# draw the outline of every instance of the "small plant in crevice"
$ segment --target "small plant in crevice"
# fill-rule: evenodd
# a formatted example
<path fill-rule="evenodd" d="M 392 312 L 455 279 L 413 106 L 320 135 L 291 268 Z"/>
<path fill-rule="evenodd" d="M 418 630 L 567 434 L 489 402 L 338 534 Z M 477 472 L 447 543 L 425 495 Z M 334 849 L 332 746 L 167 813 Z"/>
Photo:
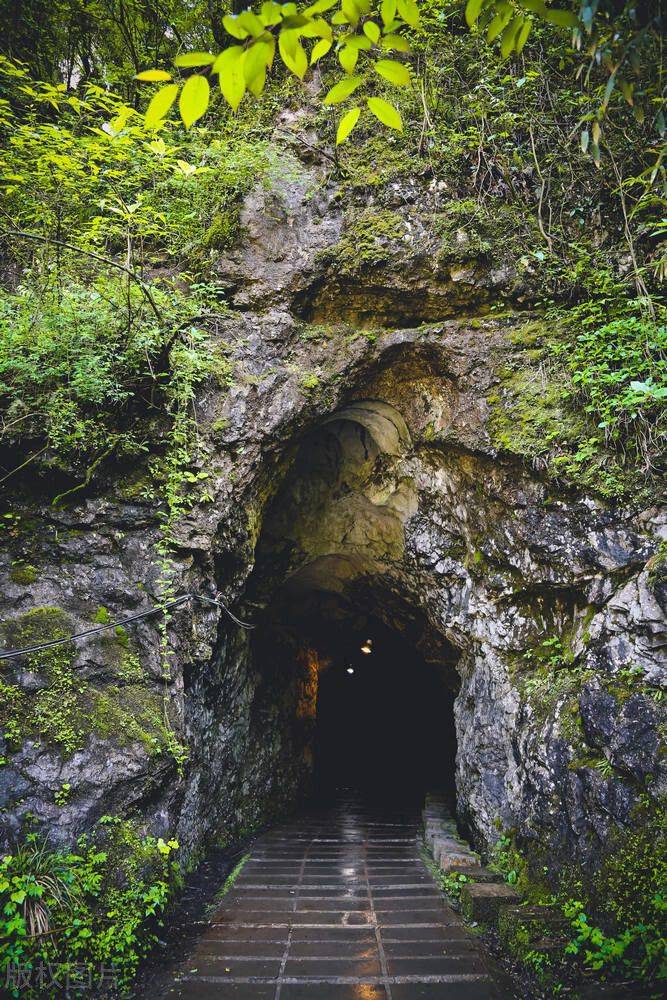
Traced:
<path fill-rule="evenodd" d="M 54 798 L 56 805 L 61 806 L 66 805 L 70 798 L 72 790 L 71 783 L 64 782 L 56 792 Z"/>
<path fill-rule="evenodd" d="M 214 898 L 207 908 L 207 915 L 211 915 L 216 909 L 224 898 L 232 888 L 240 875 L 245 865 L 250 858 L 250 854 L 245 854 L 234 867 L 219 890 L 215 894 Z"/>
<path fill-rule="evenodd" d="M 465 874 L 454 871 L 450 872 L 444 872 L 436 863 L 433 858 L 425 848 L 421 852 L 422 860 L 433 876 L 436 882 L 451 902 L 457 906 L 460 900 L 461 894 L 461 888 L 471 880 Z"/>
<path fill-rule="evenodd" d="M 517 885 L 521 876 L 525 874 L 525 862 L 520 852 L 516 847 L 512 838 L 509 834 L 501 832 L 499 837 L 491 851 L 488 865 L 491 870 L 500 873 L 509 885 Z"/>

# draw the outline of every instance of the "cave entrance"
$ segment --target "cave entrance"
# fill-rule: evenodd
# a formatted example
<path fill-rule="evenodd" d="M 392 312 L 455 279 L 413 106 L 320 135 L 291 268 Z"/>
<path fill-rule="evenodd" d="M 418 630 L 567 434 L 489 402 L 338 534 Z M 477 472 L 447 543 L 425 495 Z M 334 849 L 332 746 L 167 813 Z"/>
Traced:
<path fill-rule="evenodd" d="M 376 803 L 401 803 L 409 807 L 419 806 L 428 790 L 438 788 L 447 794 L 453 808 L 455 795 L 454 768 L 456 745 L 453 718 L 454 693 L 447 685 L 443 676 L 423 659 L 415 647 L 371 617 L 362 629 L 358 627 L 338 629 L 331 638 L 328 653 L 319 671 L 314 738 L 313 795 L 326 800 L 348 789 Z"/>
<path fill-rule="evenodd" d="M 278 740 L 276 778 L 281 793 L 287 795 L 291 787 L 294 800 L 313 799 L 324 805 L 348 792 L 376 807 L 418 809 L 429 789 L 444 792 L 455 809 L 456 740 L 453 709 L 458 685 L 455 650 L 440 638 L 436 643 L 424 620 L 386 595 L 383 601 L 366 580 L 352 602 L 348 596 L 317 590 L 304 591 L 290 586 L 280 593 L 263 615 L 253 642 L 253 660 L 261 676 L 254 707 L 255 727 L 259 740 Z"/>
<path fill-rule="evenodd" d="M 259 682 L 253 706 L 255 745 L 252 761 L 262 757 L 268 740 L 274 760 L 275 804 L 308 787 L 321 797 L 342 786 L 353 787 L 369 796 L 418 800 L 430 788 L 454 794 L 456 744 L 453 706 L 459 682 L 456 666 L 458 655 L 433 608 L 426 608 L 418 576 L 405 562 L 405 537 L 419 523 L 418 486 L 415 478 L 411 437 L 404 419 L 394 407 L 378 399 L 356 399 L 347 404 L 303 436 L 269 486 L 271 497 L 265 508 L 247 595 L 260 625 L 252 640 L 251 657 Z M 369 639 L 371 653 L 361 651 Z"/>

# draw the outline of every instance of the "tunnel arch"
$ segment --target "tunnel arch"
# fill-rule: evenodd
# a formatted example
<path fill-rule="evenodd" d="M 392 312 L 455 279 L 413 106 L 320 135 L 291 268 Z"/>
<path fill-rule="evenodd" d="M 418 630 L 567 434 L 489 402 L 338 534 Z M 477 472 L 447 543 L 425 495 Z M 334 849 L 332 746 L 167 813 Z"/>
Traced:
<path fill-rule="evenodd" d="M 401 558 L 403 547 L 403 525 L 416 508 L 416 495 L 409 473 L 401 467 L 413 444 L 405 420 L 395 407 L 378 399 L 356 399 L 330 414 L 304 435 L 288 470 L 265 512 L 255 551 L 255 565 L 247 587 L 249 600 L 263 607 L 276 590 L 287 585 L 296 590 L 329 582 L 334 589 L 357 576 L 381 571 L 384 564 Z"/>
<path fill-rule="evenodd" d="M 361 398 L 344 404 L 304 435 L 286 473 L 265 510 L 255 552 L 255 564 L 247 585 L 247 599 L 257 614 L 257 629 L 250 641 L 250 654 L 259 680 L 252 715 L 259 734 L 276 706 L 280 706 L 283 769 L 304 793 L 324 772 L 320 761 L 333 751 L 322 747 L 337 733 L 329 703 L 340 702 L 341 728 L 348 727 L 339 751 L 350 763 L 355 745 L 367 747 L 356 759 L 373 761 L 377 749 L 377 777 L 390 772 L 397 789 L 397 753 L 415 768 L 413 784 L 419 795 L 436 784 L 454 795 L 455 747 L 453 704 L 460 683 L 456 667 L 460 654 L 421 606 L 418 594 L 404 582 L 405 527 L 418 508 L 411 435 L 400 411 L 383 400 Z M 355 703 L 348 702 L 341 683 L 353 669 L 358 680 Z M 363 640 L 374 639 L 376 658 L 357 655 Z M 322 735 L 324 717 L 329 717 L 327 738 Z M 370 702 L 376 684 L 377 713 Z M 375 667 L 382 656 L 385 672 Z M 359 713 L 367 710 L 365 724 Z M 394 736 L 386 736 L 391 723 Z"/>

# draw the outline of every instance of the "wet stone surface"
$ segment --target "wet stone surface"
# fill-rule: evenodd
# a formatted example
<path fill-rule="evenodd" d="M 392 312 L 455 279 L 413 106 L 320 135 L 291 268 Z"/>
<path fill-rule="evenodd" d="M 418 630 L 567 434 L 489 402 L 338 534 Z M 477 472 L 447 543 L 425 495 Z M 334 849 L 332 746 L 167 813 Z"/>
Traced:
<path fill-rule="evenodd" d="M 275 828 L 258 839 L 238 879 L 210 920 L 191 955 L 177 970 L 161 997 L 194 1000 L 244 998 L 280 1000 L 348 1000 L 417 1000 L 435 998 L 455 1000 L 502 1000 L 503 994 L 493 978 L 479 944 L 445 902 L 418 854 L 417 816 L 375 811 L 350 799 L 341 799 L 335 807 Z"/>

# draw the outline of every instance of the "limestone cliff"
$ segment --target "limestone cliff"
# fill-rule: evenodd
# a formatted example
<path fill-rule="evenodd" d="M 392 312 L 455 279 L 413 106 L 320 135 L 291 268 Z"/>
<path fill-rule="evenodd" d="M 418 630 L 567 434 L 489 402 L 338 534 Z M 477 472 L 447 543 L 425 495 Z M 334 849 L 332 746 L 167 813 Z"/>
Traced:
<path fill-rule="evenodd" d="M 123 470 L 57 508 L 25 496 L 13 496 L 2 563 L 5 646 L 23 646 L 147 609 L 158 601 L 166 572 L 172 593 L 220 594 L 243 617 L 259 623 L 256 633 L 244 632 L 210 604 L 176 609 L 167 624 L 170 653 L 165 656 L 158 618 L 6 664 L 0 692 L 9 720 L 0 788 L 6 837 L 31 813 L 64 843 L 106 813 L 136 811 L 156 833 L 174 829 L 188 850 L 256 825 L 288 806 L 308 780 L 312 732 L 303 703 L 314 699 L 309 614 L 324 607 L 341 616 L 362 610 L 409 637 L 458 692 L 455 709 L 458 746 L 456 769 L 459 813 L 481 847 L 493 842 L 500 826 L 541 847 L 552 866 L 564 858 L 590 859 L 615 829 L 632 826 L 646 801 L 664 793 L 667 776 L 660 734 L 664 723 L 665 641 L 664 512 L 655 500 L 605 499 L 592 488 L 552 476 L 522 445 L 522 416 L 516 412 L 516 374 L 529 372 L 529 407 L 549 406 L 549 370 L 540 363 L 539 283 L 530 261 L 508 253 L 500 212 L 495 242 L 456 222 L 448 190 L 426 177 L 384 185 L 369 194 L 331 180 L 322 161 L 281 149 L 282 173 L 251 191 L 241 213 L 243 240 L 214 266 L 231 306 L 217 333 L 227 345 L 233 385 L 207 384 L 196 405 L 200 449 L 191 483 L 193 506 L 175 525 L 170 567 L 165 567 L 157 502 L 146 494 L 141 466 Z M 72 788 L 65 805 L 53 801 L 64 783 Z"/>

